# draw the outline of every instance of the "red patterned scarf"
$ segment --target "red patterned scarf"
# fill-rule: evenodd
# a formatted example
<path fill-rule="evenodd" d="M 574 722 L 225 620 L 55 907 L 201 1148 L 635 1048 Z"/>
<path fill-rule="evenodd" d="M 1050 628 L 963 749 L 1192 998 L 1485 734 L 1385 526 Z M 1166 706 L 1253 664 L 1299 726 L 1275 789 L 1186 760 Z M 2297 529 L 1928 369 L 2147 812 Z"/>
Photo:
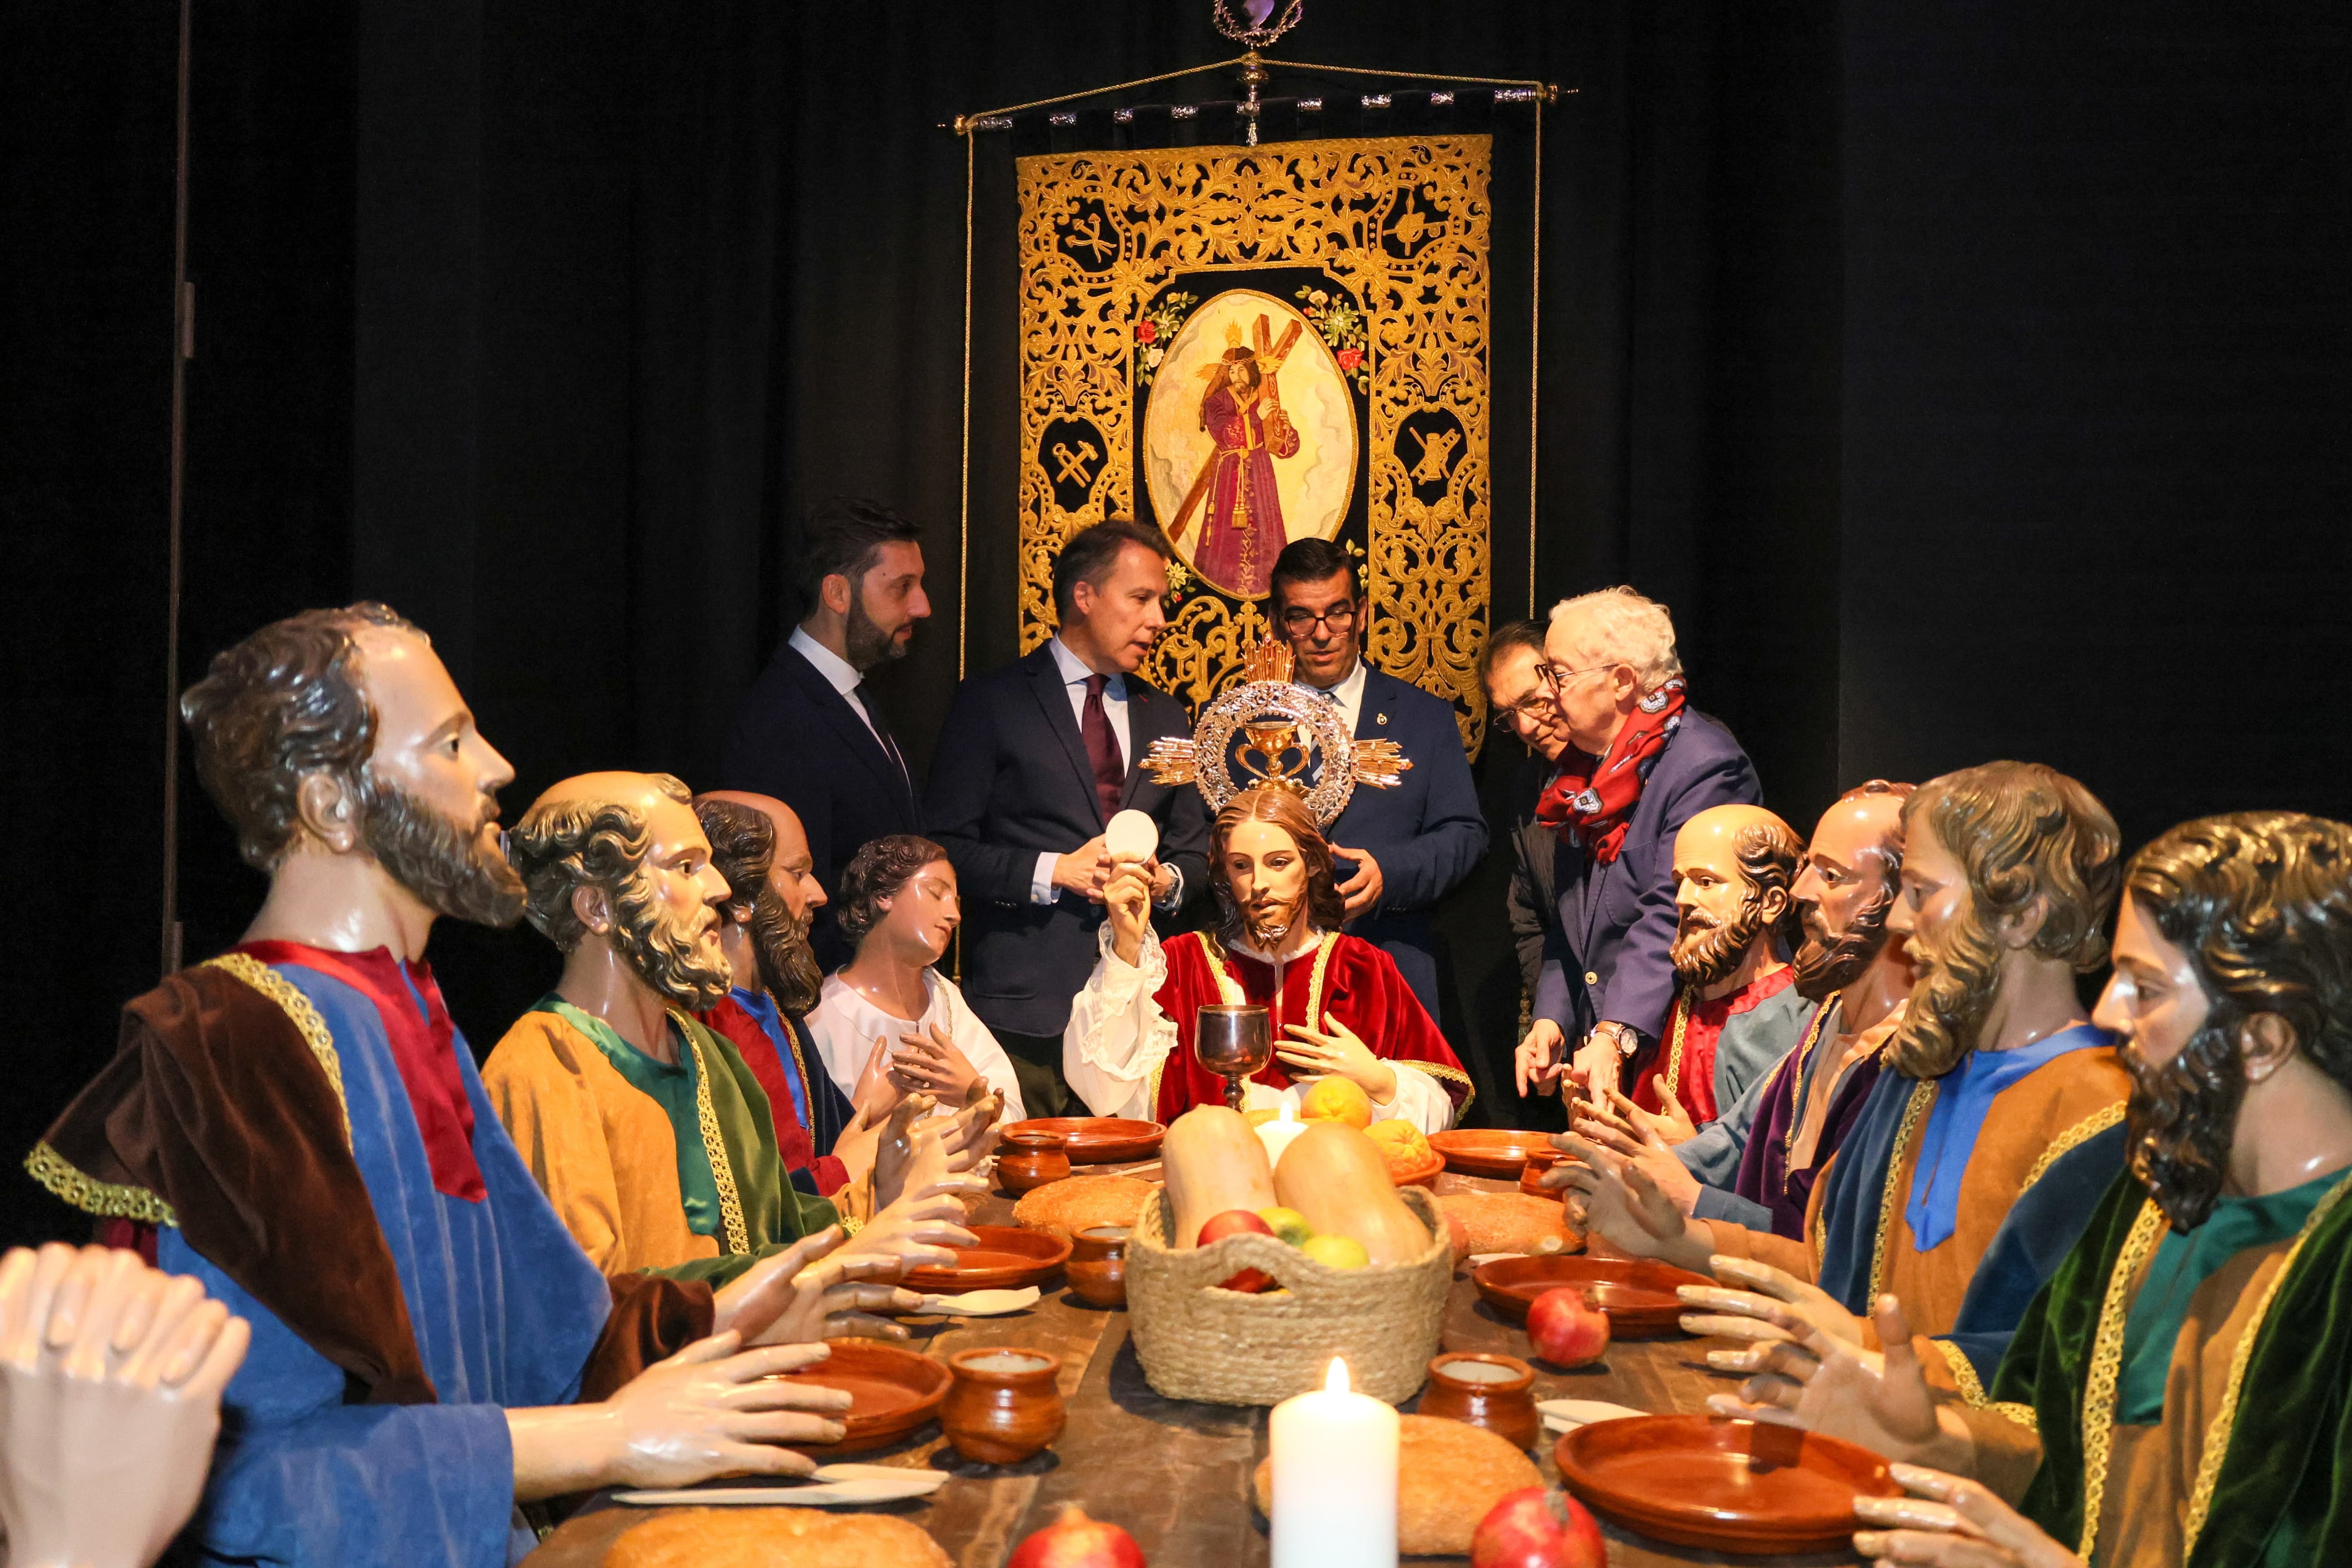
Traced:
<path fill-rule="evenodd" d="M 1564 762 L 1560 772 L 1543 791 L 1535 816 L 1540 824 L 1566 832 L 1573 841 L 1589 848 L 1598 863 L 1612 863 L 1621 852 L 1629 820 L 1656 758 L 1680 723 L 1685 703 L 1685 681 L 1676 677 L 1642 698 L 1595 770 L 1589 775 L 1573 771 L 1574 764 Z M 1571 748 L 1565 756 L 1582 760 L 1583 754 Z"/>

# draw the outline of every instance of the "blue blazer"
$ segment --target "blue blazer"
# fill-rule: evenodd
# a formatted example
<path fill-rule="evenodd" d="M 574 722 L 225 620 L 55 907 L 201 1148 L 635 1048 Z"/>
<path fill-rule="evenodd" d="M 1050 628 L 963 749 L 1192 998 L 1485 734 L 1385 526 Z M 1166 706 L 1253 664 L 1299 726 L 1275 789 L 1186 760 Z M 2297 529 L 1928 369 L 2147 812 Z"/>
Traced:
<path fill-rule="evenodd" d="M 1700 811 L 1723 804 L 1762 804 L 1760 786 L 1753 765 L 1726 726 L 1686 707 L 1680 725 L 1658 754 L 1633 810 L 1620 857 L 1603 866 L 1562 834 L 1554 862 L 1559 925 L 1549 932 L 1532 1015 L 1559 1024 L 1572 1047 L 1601 1021 L 1622 1023 L 1654 1039 L 1660 1032 L 1677 984 L 1669 952 L 1677 925 L 1672 844 L 1681 826 Z"/>
<path fill-rule="evenodd" d="M 1331 844 L 1369 852 L 1381 867 L 1384 889 L 1379 901 L 1346 929 L 1387 952 L 1433 1019 L 1439 1017 L 1437 966 L 1430 910 L 1469 875 L 1486 847 L 1488 833 L 1454 710 L 1444 700 L 1368 665 L 1354 738 L 1392 741 L 1412 764 L 1394 789 L 1358 787 L 1326 835 Z M 1354 874 L 1354 865 L 1343 859 L 1338 869 L 1341 880 Z"/>
<path fill-rule="evenodd" d="M 992 1029 L 1041 1037 L 1060 1035 L 1097 960 L 1102 906 L 1065 891 L 1049 906 L 1031 901 L 1031 885 L 1041 851 L 1067 852 L 1104 832 L 1106 825 L 1079 727 L 1049 648 L 1042 647 L 1014 663 L 963 680 L 941 731 L 925 803 L 927 819 L 956 867 L 963 905 L 961 989 L 976 1015 Z M 1145 811 L 1160 826 L 1160 858 L 1181 870 L 1187 901 L 1206 891 L 1209 820 L 1197 788 L 1160 784 L 1139 764 L 1155 738 L 1190 735 L 1192 726 L 1181 704 L 1131 675 L 1126 679 L 1130 739 L 1120 805 Z"/>
<path fill-rule="evenodd" d="M 790 805 L 806 830 L 816 876 L 830 900 L 837 894 L 840 874 L 862 845 L 887 835 L 924 832 L 924 819 L 910 781 L 851 705 L 807 659 L 786 644 L 743 700 L 721 753 L 720 786 L 769 795 Z M 810 933 L 819 959 L 828 970 L 846 961 L 851 953 L 828 906 Z"/>

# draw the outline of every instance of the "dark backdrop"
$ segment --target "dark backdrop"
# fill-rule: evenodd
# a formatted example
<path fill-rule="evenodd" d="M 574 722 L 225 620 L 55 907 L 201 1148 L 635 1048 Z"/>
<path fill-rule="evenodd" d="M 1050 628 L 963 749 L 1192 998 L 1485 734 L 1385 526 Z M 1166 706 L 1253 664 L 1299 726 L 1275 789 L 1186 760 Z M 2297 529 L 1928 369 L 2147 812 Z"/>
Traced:
<path fill-rule="evenodd" d="M 2347 588 L 2347 26 L 2340 6 L 1906 5 L 1356 4 L 1317 4 L 1280 56 L 1556 80 L 1580 91 L 1547 111 L 1538 598 L 1627 580 L 1675 607 L 1697 703 L 1729 721 L 1756 756 L 1770 802 L 1803 828 L 1841 784 L 2025 754 L 2075 771 L 2140 839 L 2185 814 L 2262 804 L 2352 815 L 2343 626 Z M 583 766 L 657 766 L 707 777 L 732 704 L 787 628 L 795 516 L 815 494 L 875 494 L 925 522 L 936 617 L 885 693 L 920 762 L 953 686 L 960 612 L 975 667 L 1011 656 L 1010 148 L 980 142 L 971 596 L 957 573 L 965 150 L 936 124 L 957 113 L 1221 58 L 1202 4 L 809 6 L 363 0 L 351 7 L 196 0 L 186 668 L 271 615 L 361 595 L 385 596 L 431 629 L 491 735 L 520 769 L 508 808 Z M 173 7 L 157 0 L 35 0 L 0 37 L 1 534 L 9 546 L 9 803 L 24 873 L 9 906 L 6 1236 L 64 1229 L 13 1160 L 111 1045 L 115 1008 L 155 976 L 161 868 L 164 444 L 169 379 Z M 1447 910 L 1450 1029 L 1483 1062 L 1507 1053 L 1517 988 L 1496 931 L 1504 867 L 1493 858 Z M 553 973 L 542 942 L 444 926 L 434 960 L 478 1050 Z M 261 887 L 184 776 L 182 911 L 192 958 L 232 941 Z M 1524 211 L 1498 211 L 1498 315 L 1518 274 Z M 1496 533 L 1525 538 L 1523 491 L 1498 485 Z M 1496 615 L 1525 610 L 1524 563 L 1496 578 Z M 1479 766 L 1491 801 L 1518 759 L 1502 743 Z M 1498 131 L 1498 203 L 1528 149 Z"/>

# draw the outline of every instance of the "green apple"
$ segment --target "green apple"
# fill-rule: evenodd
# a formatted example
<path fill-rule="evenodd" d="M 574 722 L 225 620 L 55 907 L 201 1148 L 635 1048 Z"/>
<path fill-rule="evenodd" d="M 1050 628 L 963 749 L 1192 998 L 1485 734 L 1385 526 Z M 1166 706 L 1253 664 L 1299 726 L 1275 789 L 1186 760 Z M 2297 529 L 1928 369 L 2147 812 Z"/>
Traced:
<path fill-rule="evenodd" d="M 1294 1209 L 1278 1206 L 1270 1206 L 1257 1211 L 1257 1216 L 1268 1226 L 1279 1239 L 1295 1247 L 1303 1247 L 1315 1233 L 1304 1215 Z"/>
<path fill-rule="evenodd" d="M 1360 1243 L 1351 1238 L 1335 1235 L 1319 1235 L 1312 1237 L 1301 1245 L 1301 1250 L 1308 1258 L 1328 1268 L 1360 1268 L 1370 1263 L 1369 1254 Z"/>

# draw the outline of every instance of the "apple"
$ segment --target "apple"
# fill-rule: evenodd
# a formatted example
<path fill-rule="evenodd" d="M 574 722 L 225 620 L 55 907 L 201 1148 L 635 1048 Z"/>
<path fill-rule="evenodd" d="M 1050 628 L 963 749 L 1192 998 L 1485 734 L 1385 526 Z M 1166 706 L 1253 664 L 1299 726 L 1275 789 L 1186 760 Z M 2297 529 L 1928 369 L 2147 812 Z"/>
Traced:
<path fill-rule="evenodd" d="M 1196 1246 L 1204 1247 L 1218 1240 L 1236 1234 L 1256 1234 L 1273 1237 L 1276 1234 L 1273 1227 L 1257 1214 L 1247 1210 L 1234 1209 L 1215 1215 L 1203 1224 L 1196 1238 Z M 1221 1288 L 1248 1293 L 1262 1292 L 1274 1283 L 1270 1277 L 1257 1269 L 1244 1269 L 1222 1283 Z"/>
<path fill-rule="evenodd" d="M 1265 1223 L 1278 1238 L 1294 1247 L 1303 1246 L 1315 1233 L 1304 1215 L 1294 1209 L 1278 1206 L 1272 1206 L 1256 1211 L 1259 1218 Z"/>
<path fill-rule="evenodd" d="M 1596 1521 L 1581 1504 L 1560 1489 L 1531 1487 L 1507 1493 L 1490 1509 L 1475 1531 L 1470 1552 L 1473 1568 L 1606 1568 L 1606 1546 Z"/>
<path fill-rule="evenodd" d="M 1560 1287 L 1538 1296 L 1530 1308 L 1526 1326 L 1534 1349 L 1541 1359 L 1566 1369 L 1588 1365 L 1599 1360 L 1610 1343 L 1611 1327 L 1608 1316 L 1591 1307 L 1581 1290 Z"/>
<path fill-rule="evenodd" d="M 1148 1568 L 1146 1558 L 1132 1537 L 1118 1526 L 1090 1519 L 1076 1503 L 1066 1504 L 1057 1521 L 1025 1537 L 1008 1560 L 1004 1568 Z"/>

